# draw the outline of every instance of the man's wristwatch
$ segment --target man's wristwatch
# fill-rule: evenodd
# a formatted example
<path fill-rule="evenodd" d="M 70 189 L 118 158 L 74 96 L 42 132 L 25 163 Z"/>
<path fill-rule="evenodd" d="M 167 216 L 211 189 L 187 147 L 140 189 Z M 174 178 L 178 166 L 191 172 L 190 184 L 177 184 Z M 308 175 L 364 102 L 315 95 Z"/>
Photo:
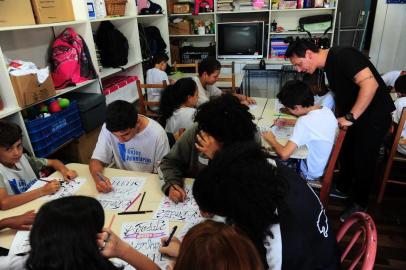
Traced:
<path fill-rule="evenodd" d="M 344 117 L 346 120 L 352 122 L 353 124 L 356 120 L 353 115 L 352 113 L 347 113 Z"/>

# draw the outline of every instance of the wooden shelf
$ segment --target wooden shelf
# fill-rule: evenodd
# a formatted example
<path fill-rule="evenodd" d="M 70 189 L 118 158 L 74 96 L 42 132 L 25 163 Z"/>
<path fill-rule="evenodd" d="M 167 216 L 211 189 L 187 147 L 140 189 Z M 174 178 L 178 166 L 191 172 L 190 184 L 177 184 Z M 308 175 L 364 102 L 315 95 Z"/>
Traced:
<path fill-rule="evenodd" d="M 330 7 L 332 8 L 310 8 L 294 9 L 272 9 L 269 11 L 274 12 L 290 12 L 307 11 L 318 11 L 329 10 L 333 10 L 337 9 L 334 7 Z"/>
<path fill-rule="evenodd" d="M 63 22 L 48 24 L 40 24 L 30 25 L 14 26 L 0 27 L 0 31 L 10 31 L 19 30 L 34 29 L 39 28 L 56 27 L 74 25 L 79 24 L 83 24 L 87 22 L 87 20 L 79 20 L 77 21 L 71 21 Z"/>
<path fill-rule="evenodd" d="M 137 17 L 137 15 L 132 15 L 128 16 L 124 16 L 108 17 L 92 19 L 88 20 L 92 23 L 93 22 L 112 21 L 125 20 L 129 19 L 133 19 Z"/>
<path fill-rule="evenodd" d="M 295 31 L 286 31 L 284 32 L 270 32 L 270 35 L 308 35 L 308 33 L 307 32 Z M 312 31 L 309 33 L 314 34 L 322 34 L 325 32 L 323 31 Z M 327 34 L 332 34 L 332 31 L 328 31 Z"/>
<path fill-rule="evenodd" d="M 212 12 L 203 12 L 198 14 L 189 13 L 175 14 L 171 13 L 173 14 L 168 14 L 168 17 L 172 17 L 187 16 L 198 16 L 209 15 L 213 15 L 216 13 Z"/>
<path fill-rule="evenodd" d="M 162 14 L 157 14 L 141 15 L 137 15 L 137 18 L 141 19 L 144 18 L 150 18 L 159 17 L 163 17 L 167 14 L 164 13 Z"/>
<path fill-rule="evenodd" d="M 16 106 L 14 107 L 10 107 L 2 108 L 4 109 L 0 111 L 0 119 L 4 118 L 15 113 L 20 111 L 21 109 L 20 107 Z"/>
<path fill-rule="evenodd" d="M 243 9 L 231 11 L 217 11 L 216 14 L 230 14 L 247 13 L 256 13 L 260 12 L 264 13 L 265 12 L 269 12 L 269 9 L 262 9 L 246 8 L 248 9 L 244 8 Z"/>
<path fill-rule="evenodd" d="M 169 37 L 213 37 L 216 35 L 214 34 L 206 34 L 202 35 L 194 34 L 190 34 L 188 35 L 169 35 Z"/>
<path fill-rule="evenodd" d="M 141 60 L 137 61 L 133 61 L 128 63 L 121 68 L 113 68 L 111 67 L 103 68 L 101 72 L 100 73 L 100 78 L 104 78 L 109 76 L 120 72 L 124 70 L 129 68 L 130 67 L 134 66 L 142 62 Z"/>

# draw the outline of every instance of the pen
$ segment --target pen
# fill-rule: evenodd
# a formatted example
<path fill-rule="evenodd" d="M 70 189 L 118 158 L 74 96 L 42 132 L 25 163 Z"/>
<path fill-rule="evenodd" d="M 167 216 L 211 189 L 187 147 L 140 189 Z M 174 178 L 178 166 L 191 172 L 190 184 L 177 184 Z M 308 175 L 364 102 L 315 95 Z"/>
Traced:
<path fill-rule="evenodd" d="M 98 177 L 102 182 L 106 182 L 106 181 L 102 175 L 98 172 L 96 174 Z"/>
<path fill-rule="evenodd" d="M 135 202 L 141 195 L 141 194 L 140 192 L 132 202 L 130 202 L 130 203 L 125 209 L 124 211 L 128 210 Z"/>
<path fill-rule="evenodd" d="M 170 233 L 169 237 L 163 244 L 164 247 L 168 246 L 176 231 L 177 230 L 177 226 L 174 226 L 171 233 Z"/>
<path fill-rule="evenodd" d="M 118 215 L 122 215 L 137 214 L 142 214 L 154 212 L 151 210 L 144 210 L 142 211 L 131 211 L 123 212 L 119 212 Z"/>
<path fill-rule="evenodd" d="M 49 180 L 41 178 L 38 178 L 37 180 L 49 183 L 53 181 L 54 180 Z M 54 179 L 57 181 L 60 183 L 66 182 L 64 180 L 60 180 Z"/>
<path fill-rule="evenodd" d="M 138 211 L 140 211 L 142 203 L 143 203 L 144 198 L 146 194 L 146 192 L 144 192 L 142 196 L 141 201 L 137 210 Z"/>
<path fill-rule="evenodd" d="M 281 115 L 282 114 L 278 114 L 277 118 L 274 122 L 270 127 L 271 129 L 274 125 L 275 126 L 276 123 L 279 119 Z"/>

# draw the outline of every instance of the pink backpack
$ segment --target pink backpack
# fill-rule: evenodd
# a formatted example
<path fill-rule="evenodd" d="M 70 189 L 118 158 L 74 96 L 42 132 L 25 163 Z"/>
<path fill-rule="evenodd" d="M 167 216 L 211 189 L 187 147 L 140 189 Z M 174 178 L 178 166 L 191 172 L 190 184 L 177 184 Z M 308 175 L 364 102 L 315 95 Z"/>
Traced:
<path fill-rule="evenodd" d="M 52 45 L 50 57 L 51 59 L 51 74 L 56 89 L 60 89 L 83 82 L 87 80 L 96 78 L 96 73 L 92 63 L 88 49 L 83 39 L 71 28 L 66 28 L 55 40 Z"/>

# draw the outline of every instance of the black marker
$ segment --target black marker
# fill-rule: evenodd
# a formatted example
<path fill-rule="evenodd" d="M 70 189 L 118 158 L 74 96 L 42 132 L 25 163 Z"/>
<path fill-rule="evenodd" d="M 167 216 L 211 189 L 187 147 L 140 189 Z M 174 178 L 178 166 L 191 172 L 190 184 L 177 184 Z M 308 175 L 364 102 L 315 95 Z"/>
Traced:
<path fill-rule="evenodd" d="M 174 226 L 171 233 L 170 233 L 169 237 L 163 244 L 164 247 L 168 246 L 174 235 L 177 229 L 177 226 Z"/>

